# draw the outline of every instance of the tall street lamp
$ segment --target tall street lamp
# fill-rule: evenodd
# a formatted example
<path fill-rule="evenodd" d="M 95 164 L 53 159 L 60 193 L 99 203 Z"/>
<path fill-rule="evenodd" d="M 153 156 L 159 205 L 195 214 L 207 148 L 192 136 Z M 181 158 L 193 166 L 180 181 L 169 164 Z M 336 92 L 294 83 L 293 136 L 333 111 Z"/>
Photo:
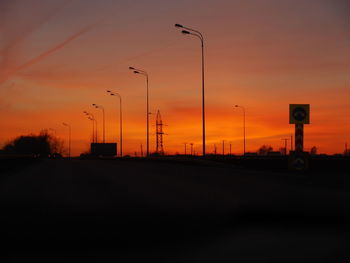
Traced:
<path fill-rule="evenodd" d="M 105 111 L 103 106 L 101 105 L 93 104 L 91 105 L 98 109 L 101 109 L 103 113 L 103 143 L 105 143 Z"/>
<path fill-rule="evenodd" d="M 202 132 L 203 148 L 202 152 L 203 156 L 205 156 L 206 150 L 205 129 L 205 91 L 204 84 L 205 86 L 204 77 L 204 38 L 202 34 L 202 33 L 197 30 L 187 27 L 184 26 L 180 24 L 175 24 L 175 27 L 186 29 L 181 31 L 184 34 L 188 35 L 192 35 L 199 38 L 201 42 L 201 46 L 202 64 Z"/>
<path fill-rule="evenodd" d="M 94 125 L 95 127 L 94 123 L 94 119 L 90 116 L 88 116 L 88 119 L 91 120 L 93 125 L 92 126 L 93 131 L 92 129 L 93 133 L 92 131 L 92 142 L 94 143 L 95 134 L 94 133 L 94 128 L 95 130 Z"/>
<path fill-rule="evenodd" d="M 86 115 L 88 119 L 92 121 L 92 129 L 93 127 L 92 134 L 92 141 L 93 143 L 97 142 L 97 122 L 96 125 L 96 134 L 95 131 L 95 126 L 96 118 L 95 120 L 94 115 L 88 112 L 84 111 L 85 116 Z"/>
<path fill-rule="evenodd" d="M 134 68 L 135 67 L 129 67 L 129 70 L 131 70 L 136 74 L 140 74 L 145 76 L 146 78 L 146 98 L 147 102 L 146 105 L 146 109 L 147 127 L 147 146 L 146 144 L 147 158 L 149 155 L 149 113 L 150 115 L 149 108 L 149 79 L 148 74 L 146 71 Z"/>
<path fill-rule="evenodd" d="M 287 138 L 283 138 L 285 139 L 281 139 L 285 142 L 284 151 L 284 155 L 287 155 L 287 143 L 289 139 Z"/>
<path fill-rule="evenodd" d="M 222 154 L 224 157 L 225 153 L 225 142 L 223 139 L 222 144 Z"/>
<path fill-rule="evenodd" d="M 68 127 L 69 131 L 69 145 L 68 156 L 70 159 L 71 155 L 71 126 L 68 124 L 63 122 L 62 124 L 67 127 Z"/>
<path fill-rule="evenodd" d="M 245 109 L 244 107 L 239 105 L 236 105 L 233 107 L 240 108 L 243 110 L 243 134 L 244 150 L 244 155 L 245 157 L 246 149 L 246 134 L 245 119 Z"/>
<path fill-rule="evenodd" d="M 122 138 L 122 99 L 120 94 L 119 93 L 113 92 L 109 90 L 107 90 L 107 94 L 108 93 L 112 96 L 117 96 L 119 99 L 119 107 L 120 105 L 119 110 L 120 115 L 119 117 L 120 123 L 119 127 L 120 126 L 119 136 L 120 138 L 120 157 L 124 157 L 123 156 L 122 150 L 123 152 L 122 141 L 123 141 Z"/>

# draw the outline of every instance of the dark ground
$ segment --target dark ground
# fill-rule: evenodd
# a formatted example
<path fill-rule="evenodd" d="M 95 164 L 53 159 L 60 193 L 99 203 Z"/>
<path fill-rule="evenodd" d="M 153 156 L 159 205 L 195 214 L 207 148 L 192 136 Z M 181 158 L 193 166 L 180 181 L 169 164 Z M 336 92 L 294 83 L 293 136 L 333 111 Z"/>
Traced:
<path fill-rule="evenodd" d="M 276 171 L 254 171 L 237 167 L 231 164 L 208 161 L 187 162 L 130 160 L 33 160 L 25 162 L 21 160 L 14 169 L 2 168 L 0 180 L 0 220 L 3 262 L 122 262 L 313 262 L 350 262 L 350 173 L 337 169 L 307 174 Z"/>

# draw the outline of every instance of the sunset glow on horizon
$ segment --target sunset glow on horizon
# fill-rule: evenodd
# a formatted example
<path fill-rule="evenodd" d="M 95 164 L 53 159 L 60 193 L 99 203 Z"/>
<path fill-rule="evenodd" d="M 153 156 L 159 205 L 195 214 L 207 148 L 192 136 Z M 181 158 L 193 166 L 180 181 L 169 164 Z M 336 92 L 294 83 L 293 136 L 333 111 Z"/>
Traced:
<path fill-rule="evenodd" d="M 205 48 L 207 153 L 213 153 L 215 144 L 218 152 L 222 153 L 222 140 L 227 154 L 231 143 L 233 154 L 243 154 L 242 110 L 233 106 L 237 104 L 246 107 L 247 152 L 256 152 L 261 145 L 271 145 L 277 151 L 284 146 L 283 138 L 290 138 L 294 131 L 294 126 L 289 124 L 289 103 L 311 104 L 311 124 L 305 126 L 305 151 L 316 145 L 318 152 L 328 154 L 343 153 L 345 143 L 350 141 L 350 5 L 348 1 L 337 0 L 303 1 L 276 0 L 258 1 L 193 0 L 189 1 L 97 1 L 20 0 L 0 2 L 0 113 L 2 124 L 0 135 L 0 148 L 7 142 L 17 136 L 38 133 L 43 129 L 51 129 L 67 144 L 68 132 L 62 121 L 72 126 L 72 155 L 76 156 L 89 150 L 92 133 L 92 124 L 82 111 L 94 113 L 98 123 L 98 138 L 102 141 L 102 112 L 92 106 L 93 102 L 104 106 L 106 115 L 106 142 L 119 142 L 119 100 L 107 94 L 106 89 L 120 93 L 123 99 L 123 139 L 124 155 L 140 154 L 140 144 L 146 149 L 146 78 L 132 73 L 127 67 L 132 66 L 147 70 L 150 82 L 150 151 L 155 152 L 155 129 L 156 113 L 159 109 L 164 122 L 164 149 L 167 154 L 184 153 L 184 143 L 193 143 L 197 154 L 202 153 L 201 98 L 201 64 L 200 44 L 198 39 L 181 34 L 174 24 L 179 23 L 198 29 L 204 34 Z"/>

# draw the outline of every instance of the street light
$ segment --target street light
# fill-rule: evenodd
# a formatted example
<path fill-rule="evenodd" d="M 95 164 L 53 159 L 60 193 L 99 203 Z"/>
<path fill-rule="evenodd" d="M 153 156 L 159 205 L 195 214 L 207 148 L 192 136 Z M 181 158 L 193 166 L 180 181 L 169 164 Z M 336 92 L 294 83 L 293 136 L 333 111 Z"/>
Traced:
<path fill-rule="evenodd" d="M 98 141 L 97 130 L 98 130 L 97 128 L 98 124 L 97 126 L 97 121 L 93 114 L 89 112 L 84 111 L 84 113 L 88 116 L 86 117 L 91 118 L 95 125 L 95 127 L 93 131 L 93 142 L 97 143 Z"/>
<path fill-rule="evenodd" d="M 205 87 L 204 74 L 204 38 L 202 34 L 202 33 L 197 30 L 190 28 L 184 26 L 180 24 L 175 24 L 175 27 L 186 29 L 181 31 L 184 34 L 188 35 L 192 35 L 199 38 L 201 42 L 201 46 L 202 64 L 202 127 L 202 136 L 203 144 L 202 142 L 203 148 L 203 156 L 205 156 L 206 150 L 205 130 L 205 90 L 204 85 Z"/>
<path fill-rule="evenodd" d="M 113 92 L 109 90 L 107 90 L 107 94 L 108 92 L 111 96 L 115 96 L 119 97 L 119 106 L 120 106 L 119 110 L 120 116 L 119 115 L 120 125 L 120 129 L 119 133 L 120 141 L 120 157 L 123 157 L 122 150 L 123 149 L 122 146 L 122 99 L 120 94 L 115 92 Z"/>
<path fill-rule="evenodd" d="M 223 139 L 222 144 L 222 154 L 224 157 L 225 153 L 225 142 Z"/>
<path fill-rule="evenodd" d="M 146 78 L 146 98 L 147 102 L 146 105 L 146 109 L 147 127 L 147 136 L 146 134 L 147 139 L 147 143 L 146 147 L 147 153 L 147 158 L 149 155 L 149 113 L 150 115 L 149 108 L 149 79 L 148 74 L 146 71 L 134 68 L 135 67 L 129 67 L 129 70 L 131 70 L 136 74 L 140 74 L 145 76 Z"/>
<path fill-rule="evenodd" d="M 67 126 L 69 130 L 69 147 L 68 156 L 70 159 L 71 155 L 71 126 L 68 124 L 63 122 L 62 124 L 65 126 Z"/>
<path fill-rule="evenodd" d="M 94 119 L 94 115 L 88 112 L 84 111 L 84 113 L 87 117 L 88 119 L 92 121 L 93 127 L 92 138 L 92 142 L 94 143 L 96 142 L 97 144 L 97 122 L 95 118 Z M 95 131 L 95 121 L 96 123 L 96 134 Z"/>
<path fill-rule="evenodd" d="M 92 121 L 93 127 L 92 125 L 93 130 L 92 137 L 93 144 L 94 142 L 94 136 L 95 138 L 94 129 L 95 129 L 94 126 L 95 126 L 94 123 L 94 119 L 90 116 L 88 116 L 88 119 Z"/>
<path fill-rule="evenodd" d="M 289 139 L 287 138 L 283 138 L 285 139 L 282 139 L 285 143 L 284 151 L 284 155 L 287 155 L 287 143 Z"/>
<path fill-rule="evenodd" d="M 243 110 L 243 134 L 244 150 L 244 155 L 245 157 L 246 149 L 246 134 L 245 119 L 245 109 L 244 107 L 239 105 L 236 105 L 233 107 L 240 108 Z"/>
<path fill-rule="evenodd" d="M 98 109 L 101 109 L 103 113 L 103 143 L 105 143 L 105 114 L 104 107 L 101 105 L 93 104 L 91 105 Z"/>

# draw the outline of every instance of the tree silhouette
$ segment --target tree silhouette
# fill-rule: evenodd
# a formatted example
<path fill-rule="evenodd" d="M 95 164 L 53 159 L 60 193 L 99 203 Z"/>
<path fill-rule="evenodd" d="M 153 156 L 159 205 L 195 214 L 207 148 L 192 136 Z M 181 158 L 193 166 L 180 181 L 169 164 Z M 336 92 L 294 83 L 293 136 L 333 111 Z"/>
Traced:
<path fill-rule="evenodd" d="M 49 134 L 47 130 L 43 130 L 37 135 L 32 134 L 24 136 L 20 136 L 9 142 L 3 147 L 2 152 L 5 154 L 28 155 L 48 156 L 54 154 L 63 154 L 63 142 L 57 138 L 50 134 Z"/>
<path fill-rule="evenodd" d="M 310 154 L 312 155 L 316 155 L 317 154 L 317 150 L 318 150 L 316 146 L 313 146 L 310 150 Z"/>
<path fill-rule="evenodd" d="M 266 155 L 271 152 L 273 151 L 273 150 L 272 146 L 268 145 L 262 145 L 258 150 L 258 154 L 261 155 Z"/>

